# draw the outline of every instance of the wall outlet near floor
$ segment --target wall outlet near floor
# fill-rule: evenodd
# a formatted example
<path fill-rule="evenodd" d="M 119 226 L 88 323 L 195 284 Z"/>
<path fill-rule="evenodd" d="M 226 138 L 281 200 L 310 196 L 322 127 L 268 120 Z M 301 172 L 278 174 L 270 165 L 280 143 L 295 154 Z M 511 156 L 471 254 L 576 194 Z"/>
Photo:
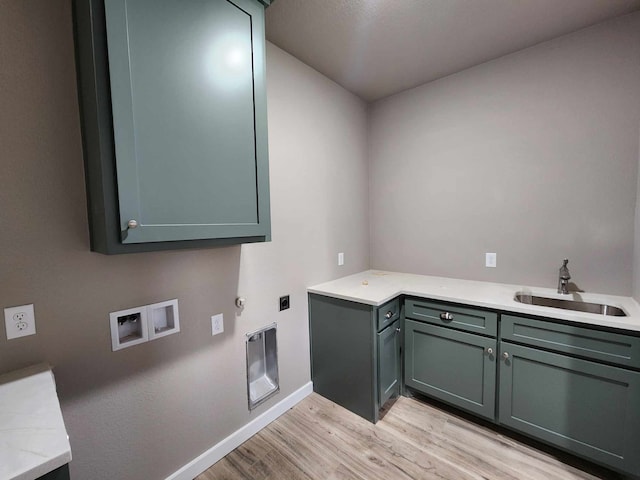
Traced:
<path fill-rule="evenodd" d="M 488 267 L 495 268 L 497 265 L 497 254 L 495 253 L 486 253 L 485 256 L 485 266 Z"/>
<path fill-rule="evenodd" d="M 224 331 L 223 314 L 221 313 L 211 317 L 212 331 L 212 336 L 225 332 Z"/>
<path fill-rule="evenodd" d="M 338 253 L 338 266 L 343 266 L 345 262 L 344 259 L 344 254 L 345 253 L 342 252 Z"/>
<path fill-rule="evenodd" d="M 6 332 L 7 340 L 36 334 L 35 318 L 34 309 L 34 304 L 6 308 L 4 309 Z"/>

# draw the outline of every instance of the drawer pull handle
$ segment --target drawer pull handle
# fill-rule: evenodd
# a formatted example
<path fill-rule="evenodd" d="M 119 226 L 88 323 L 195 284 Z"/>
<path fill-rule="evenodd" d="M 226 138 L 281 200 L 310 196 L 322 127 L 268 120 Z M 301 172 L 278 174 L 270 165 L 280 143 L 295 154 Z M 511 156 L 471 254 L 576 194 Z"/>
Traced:
<path fill-rule="evenodd" d="M 491 347 L 487 347 L 486 351 L 488 355 L 493 355 L 494 352 L 492 348 Z"/>
<path fill-rule="evenodd" d="M 393 312 L 392 311 L 388 311 L 385 315 L 386 320 L 387 319 L 391 319 L 393 315 Z"/>
<path fill-rule="evenodd" d="M 396 333 L 400 333 L 401 331 L 400 327 L 398 327 L 395 329 Z"/>
<path fill-rule="evenodd" d="M 508 352 L 504 352 L 502 355 L 502 356 L 504 360 L 508 360 L 510 357 L 510 356 Z"/>
<path fill-rule="evenodd" d="M 440 315 L 440 319 L 444 321 L 449 321 L 453 320 L 454 316 L 449 312 L 442 312 Z"/>

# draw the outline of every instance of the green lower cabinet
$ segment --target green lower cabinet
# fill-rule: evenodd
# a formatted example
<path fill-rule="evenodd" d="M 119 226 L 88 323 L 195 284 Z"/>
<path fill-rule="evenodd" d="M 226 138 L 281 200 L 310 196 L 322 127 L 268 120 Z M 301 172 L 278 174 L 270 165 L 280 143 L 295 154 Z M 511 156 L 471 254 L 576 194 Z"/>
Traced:
<path fill-rule="evenodd" d="M 607 467 L 640 479 L 640 371 L 637 367 L 638 335 L 616 333 L 504 313 L 500 318 L 493 312 L 415 299 L 406 300 L 403 320 L 397 299 L 376 307 L 314 294 L 309 294 L 312 374 L 314 391 L 375 423 L 381 406 L 391 397 L 400 393 L 403 379 L 406 387 Z M 476 320 L 485 318 L 482 333 L 475 333 Z M 450 323 L 445 326 L 437 324 L 441 321 Z"/>
<path fill-rule="evenodd" d="M 70 480 L 68 464 L 66 464 L 40 477 L 35 480 Z"/>
<path fill-rule="evenodd" d="M 380 405 L 382 405 L 393 396 L 397 396 L 400 392 L 400 321 L 398 320 L 377 334 L 378 358 L 378 396 Z"/>
<path fill-rule="evenodd" d="M 501 424 L 596 462 L 633 475 L 640 475 L 640 372 L 633 371 L 501 341 L 499 420 Z"/>
<path fill-rule="evenodd" d="M 399 325 L 399 303 L 396 299 L 379 307 L 313 294 L 309 294 L 309 310 L 311 353 L 311 371 L 314 391 L 349 410 L 374 423 L 378 421 L 380 408 L 384 402 L 399 391 L 399 382 L 400 352 L 399 335 L 396 329 Z"/>
<path fill-rule="evenodd" d="M 491 420 L 495 420 L 496 358 L 496 339 L 406 319 L 405 324 L 405 384 L 415 390 Z"/>

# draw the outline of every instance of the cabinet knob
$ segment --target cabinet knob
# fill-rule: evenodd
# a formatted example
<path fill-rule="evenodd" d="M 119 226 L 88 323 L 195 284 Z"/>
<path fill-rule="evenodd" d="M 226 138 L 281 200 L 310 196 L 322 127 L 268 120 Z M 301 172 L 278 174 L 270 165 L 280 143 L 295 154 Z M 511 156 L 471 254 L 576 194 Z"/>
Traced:
<path fill-rule="evenodd" d="M 510 357 L 510 356 L 508 352 L 504 352 L 502 355 L 502 356 L 504 360 L 508 360 Z"/>
<path fill-rule="evenodd" d="M 452 313 L 448 312 L 442 312 L 440 315 L 440 319 L 444 321 L 449 321 L 453 320 L 454 317 Z"/>
<path fill-rule="evenodd" d="M 401 330 L 400 327 L 396 327 L 395 331 L 397 332 L 395 333 L 400 333 Z"/>
<path fill-rule="evenodd" d="M 133 229 L 137 227 L 138 226 L 138 222 L 136 220 L 132 219 L 130 220 L 129 220 L 127 224 L 128 228 Z"/>
<path fill-rule="evenodd" d="M 393 312 L 392 311 L 388 311 L 387 313 L 386 311 L 385 318 L 387 319 L 391 319 L 393 315 Z"/>
<path fill-rule="evenodd" d="M 486 351 L 488 355 L 493 355 L 494 352 L 492 348 L 491 347 L 487 347 Z"/>

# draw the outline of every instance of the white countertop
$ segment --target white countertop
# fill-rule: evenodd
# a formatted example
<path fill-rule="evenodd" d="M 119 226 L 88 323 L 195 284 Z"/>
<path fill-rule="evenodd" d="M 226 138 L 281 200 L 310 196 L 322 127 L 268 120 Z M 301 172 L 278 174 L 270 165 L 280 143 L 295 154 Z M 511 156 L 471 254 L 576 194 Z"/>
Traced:
<path fill-rule="evenodd" d="M 449 278 L 373 270 L 370 270 L 307 288 L 308 292 L 375 306 L 379 306 L 401 294 L 453 302 L 506 311 L 559 319 L 588 324 L 640 332 L 640 307 L 634 298 L 583 292 L 560 295 L 554 289 L 455 279 Z M 621 308 L 627 313 L 626 317 L 608 316 L 519 303 L 513 299 L 517 291 L 541 296 L 606 304 Z"/>
<path fill-rule="evenodd" d="M 71 450 L 57 395 L 53 373 L 48 365 L 40 364 L 0 376 L 0 480 L 33 480 L 70 462 L 71 458 Z"/>

